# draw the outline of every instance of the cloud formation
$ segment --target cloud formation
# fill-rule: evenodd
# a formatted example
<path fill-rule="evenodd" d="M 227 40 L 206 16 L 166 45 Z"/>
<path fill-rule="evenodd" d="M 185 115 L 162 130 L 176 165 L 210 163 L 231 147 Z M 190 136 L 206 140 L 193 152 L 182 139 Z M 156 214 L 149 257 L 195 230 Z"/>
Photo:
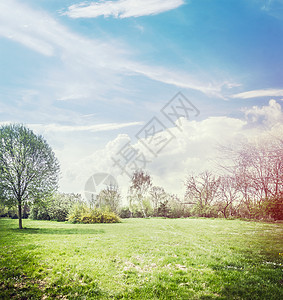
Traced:
<path fill-rule="evenodd" d="M 273 126 L 275 125 L 273 124 L 283 124 L 283 114 L 281 109 L 281 105 L 278 103 L 273 99 L 271 99 L 268 106 L 258 107 L 260 106 L 254 106 L 250 109 L 246 109 L 245 111 L 245 115 L 248 122 L 248 126 L 253 127 L 265 126 L 265 127 L 269 128 Z"/>
<path fill-rule="evenodd" d="M 72 18 L 95 18 L 99 16 L 110 17 L 108 16 L 113 16 L 116 18 L 122 18 L 137 17 L 157 14 L 174 9 L 184 4 L 184 0 L 119 0 L 117 1 L 97 1 L 90 4 L 83 3 L 70 6 L 65 14 Z"/>
<path fill-rule="evenodd" d="M 232 98 L 239 98 L 244 99 L 260 97 L 278 97 L 283 96 L 283 89 L 262 89 L 260 90 L 255 90 L 239 93 L 232 96 Z"/>
<path fill-rule="evenodd" d="M 168 128 L 173 133 L 174 138 L 156 157 L 147 150 L 139 140 L 131 140 L 129 136 L 125 134 L 119 135 L 111 141 L 102 149 L 96 150 L 90 155 L 68 167 L 68 185 L 73 181 L 72 187 L 79 186 L 83 189 L 84 184 L 88 177 L 97 172 L 105 171 L 114 175 L 117 179 L 119 184 L 126 194 L 130 178 L 126 175 L 121 175 L 123 170 L 113 165 L 112 157 L 116 157 L 123 147 L 128 143 L 141 153 L 143 153 L 148 162 L 145 167 L 153 177 L 154 184 L 163 186 L 166 190 L 172 193 L 176 193 L 182 196 L 183 182 L 188 173 L 195 172 L 200 172 L 207 169 L 218 171 L 216 162 L 221 160 L 221 153 L 218 147 L 220 145 L 231 145 L 254 138 L 261 135 L 268 133 L 274 136 L 283 131 L 283 114 L 280 104 L 274 100 L 270 100 L 268 105 L 260 107 L 256 106 L 250 109 L 245 110 L 245 118 L 243 119 L 222 116 L 218 117 L 211 117 L 207 119 L 199 121 L 182 120 L 182 130 L 176 127 Z M 166 138 L 166 132 L 164 131 L 163 137 Z M 262 122 L 267 126 L 262 126 Z"/>

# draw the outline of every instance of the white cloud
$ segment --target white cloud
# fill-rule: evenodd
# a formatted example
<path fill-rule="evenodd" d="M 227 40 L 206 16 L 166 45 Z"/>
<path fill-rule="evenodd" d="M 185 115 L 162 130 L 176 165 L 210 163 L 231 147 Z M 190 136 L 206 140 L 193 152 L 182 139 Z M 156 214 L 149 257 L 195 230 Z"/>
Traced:
<path fill-rule="evenodd" d="M 28 127 L 32 128 L 40 132 L 63 132 L 67 133 L 84 131 L 94 132 L 98 132 L 114 130 L 132 126 L 142 125 L 142 123 L 140 122 L 130 122 L 128 123 L 110 123 L 93 125 L 77 126 L 54 124 L 29 124 Z"/>
<path fill-rule="evenodd" d="M 282 123 L 283 125 L 283 114 L 281 109 L 281 105 L 275 101 L 276 100 L 271 99 L 268 106 L 258 107 L 259 106 L 254 106 L 250 109 L 246 109 L 244 110 L 248 123 L 247 125 L 251 127 L 256 127 L 260 126 L 271 127 L 275 125 L 273 124 Z"/>
<path fill-rule="evenodd" d="M 124 145 L 130 142 L 133 147 L 141 151 L 145 156 L 147 160 L 152 162 L 146 164 L 146 168 L 153 177 L 154 184 L 163 186 L 169 192 L 183 195 L 183 182 L 187 174 L 191 172 L 200 172 L 206 169 L 218 171 L 216 161 L 221 161 L 221 152 L 219 152 L 218 145 L 227 145 L 236 144 L 242 140 L 253 139 L 254 137 L 268 133 L 272 136 L 283 130 L 283 114 L 279 105 L 275 100 L 270 100 L 269 105 L 261 107 L 254 107 L 246 112 L 246 119 L 242 119 L 227 117 L 213 117 L 200 121 L 196 121 L 182 120 L 183 127 L 181 132 L 177 127 L 169 128 L 175 137 L 156 157 L 146 150 L 140 141 L 130 139 L 128 135 L 120 135 L 101 149 L 93 151 L 91 155 L 86 157 L 74 164 L 68 166 L 69 182 L 70 186 L 83 190 L 84 184 L 88 177 L 95 173 L 104 171 L 112 174 L 117 177 L 118 182 L 126 193 L 129 182 L 129 177 L 119 175 L 122 170 L 114 166 L 111 157 L 117 157 L 117 153 L 121 150 Z M 251 115 L 264 117 L 263 118 L 268 121 L 269 126 L 262 127 L 256 120 L 251 120 Z M 250 122 L 255 122 L 253 127 L 249 126 Z M 271 116 L 276 114 L 276 118 Z"/>
<path fill-rule="evenodd" d="M 232 98 L 240 98 L 244 99 L 260 97 L 278 97 L 283 96 L 283 89 L 263 89 L 259 90 L 254 90 L 232 95 Z"/>
<path fill-rule="evenodd" d="M 95 18 L 99 16 L 113 16 L 117 18 L 122 18 L 137 17 L 157 14 L 174 9 L 184 4 L 184 0 L 119 0 L 117 1 L 97 1 L 90 4 L 83 3 L 70 6 L 65 14 L 72 18 Z"/>

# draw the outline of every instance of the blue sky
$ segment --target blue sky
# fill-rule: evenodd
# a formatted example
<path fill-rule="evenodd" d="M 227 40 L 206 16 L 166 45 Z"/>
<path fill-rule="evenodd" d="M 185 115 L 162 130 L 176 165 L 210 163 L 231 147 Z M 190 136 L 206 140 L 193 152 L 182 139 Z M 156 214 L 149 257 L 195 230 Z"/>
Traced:
<path fill-rule="evenodd" d="M 255 135 L 245 129 L 257 127 L 257 134 L 282 124 L 283 74 L 283 0 L 117 0 L 113 1 L 41 0 L 3 0 L 0 4 L 0 122 L 22 122 L 39 133 L 43 134 L 52 146 L 62 165 L 61 190 L 66 191 L 79 191 L 83 189 L 84 182 L 93 173 L 106 170 L 111 173 L 109 153 L 129 139 L 139 148 L 135 135 L 153 116 L 160 116 L 160 109 L 180 91 L 199 109 L 200 114 L 196 120 L 192 120 L 195 131 L 206 132 L 198 145 L 194 143 L 198 138 L 183 132 L 177 143 L 179 150 L 165 151 L 148 167 L 158 183 L 167 185 L 173 191 L 172 186 L 177 186 L 186 172 L 191 169 L 197 170 L 203 168 L 203 162 L 215 152 L 205 145 L 206 133 L 216 144 L 222 136 Z M 174 175 L 169 161 L 178 161 L 180 157 L 184 157 L 177 165 Z M 219 130 L 225 127 L 230 128 L 230 133 L 219 134 Z M 203 146 L 211 150 L 201 156 Z M 184 136 L 188 136 L 184 143 L 180 142 Z M 215 132 L 210 131 L 216 123 Z M 177 176 L 178 184 L 172 179 Z M 162 182 L 161 173 L 166 177 Z"/>

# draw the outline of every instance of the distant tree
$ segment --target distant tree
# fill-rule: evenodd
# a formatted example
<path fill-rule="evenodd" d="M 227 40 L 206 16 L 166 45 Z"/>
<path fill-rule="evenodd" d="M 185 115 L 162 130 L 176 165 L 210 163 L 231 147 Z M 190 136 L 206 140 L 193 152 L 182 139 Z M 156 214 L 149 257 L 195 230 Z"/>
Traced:
<path fill-rule="evenodd" d="M 59 172 L 59 164 L 51 148 L 42 136 L 34 134 L 31 130 L 22 125 L 15 124 L 5 125 L 0 127 L 0 185 L 1 197 L 4 202 L 18 207 L 19 228 L 22 229 L 22 206 L 28 201 L 37 201 L 50 196 L 57 188 Z"/>
<path fill-rule="evenodd" d="M 197 215 L 203 217 L 209 217 L 211 213 L 212 205 L 216 198 L 220 180 L 208 170 L 197 175 L 192 175 L 188 176 L 185 183 L 186 190 L 185 197 L 186 201 L 185 205 L 189 203 L 194 204 L 194 209 Z"/>
<path fill-rule="evenodd" d="M 152 185 L 151 176 L 142 170 L 136 170 L 133 174 L 131 179 L 131 183 L 128 196 L 130 207 L 137 201 L 141 209 L 142 213 L 144 217 L 147 217 L 146 212 L 144 205 L 144 201 Z"/>
<path fill-rule="evenodd" d="M 274 136 L 268 135 L 262 136 L 251 141 L 246 141 L 230 147 L 219 146 L 223 157 L 221 167 L 228 174 L 236 178 L 238 188 L 242 198 L 242 203 L 246 208 L 250 217 L 264 217 L 266 203 L 264 203 L 270 199 L 280 199 L 277 197 L 283 193 L 283 150 L 282 133 L 277 132 Z"/>
<path fill-rule="evenodd" d="M 239 192 L 237 179 L 232 176 L 227 175 L 220 177 L 220 178 L 218 190 L 217 197 L 218 195 L 219 208 L 220 210 L 223 214 L 225 218 L 227 218 L 229 209 L 231 209 L 233 204 L 239 199 L 240 194 Z"/>
<path fill-rule="evenodd" d="M 159 205 L 165 201 L 167 197 L 167 193 L 165 192 L 164 188 L 158 186 L 152 186 L 149 192 L 150 196 L 150 198 L 152 203 L 153 209 L 153 215 L 156 216 L 158 215 L 158 209 Z"/>
<path fill-rule="evenodd" d="M 107 187 L 100 192 L 96 199 L 96 206 L 98 206 L 100 208 L 106 207 L 106 206 L 113 212 L 118 213 L 119 206 L 121 202 L 121 195 L 118 186 L 114 185 L 108 185 Z"/>
<path fill-rule="evenodd" d="M 168 200 L 168 204 L 170 212 L 169 218 L 178 218 L 188 216 L 188 214 L 187 203 L 181 201 L 177 195 L 173 194 L 168 194 L 167 198 Z"/>

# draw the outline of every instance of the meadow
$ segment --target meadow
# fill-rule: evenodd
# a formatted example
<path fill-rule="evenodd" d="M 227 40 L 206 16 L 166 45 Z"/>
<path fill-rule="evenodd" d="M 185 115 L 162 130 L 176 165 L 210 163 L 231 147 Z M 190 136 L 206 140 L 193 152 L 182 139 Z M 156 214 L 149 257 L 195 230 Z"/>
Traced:
<path fill-rule="evenodd" d="M 238 220 L 210 219 L 163 219 L 154 218 L 150 219 L 125 219 L 119 224 L 74 224 L 45 221 L 23 220 L 24 230 L 18 230 L 18 220 L 0 219 L 0 299 L 262 299 L 283 299 L 283 223 L 272 223 L 250 222 Z"/>

